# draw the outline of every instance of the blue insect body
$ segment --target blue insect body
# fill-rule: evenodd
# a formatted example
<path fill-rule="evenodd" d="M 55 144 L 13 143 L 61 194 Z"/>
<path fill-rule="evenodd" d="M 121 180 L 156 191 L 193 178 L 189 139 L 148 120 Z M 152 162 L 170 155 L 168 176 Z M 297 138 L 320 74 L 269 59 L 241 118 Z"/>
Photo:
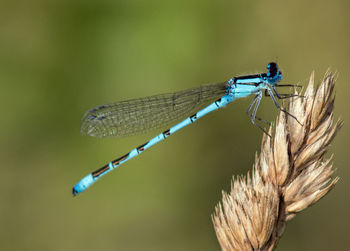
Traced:
<path fill-rule="evenodd" d="M 235 77 L 226 82 L 205 85 L 187 90 L 169 94 L 163 94 L 150 97 L 118 102 L 97 107 L 90 110 L 83 116 L 83 121 L 81 130 L 83 134 L 96 137 L 121 136 L 131 135 L 143 131 L 161 126 L 177 120 L 207 102 L 217 99 L 217 100 L 165 131 L 121 157 L 112 161 L 106 165 L 88 175 L 73 187 L 73 195 L 75 196 L 85 190 L 101 177 L 142 152 L 147 149 L 165 139 L 177 131 L 190 124 L 209 113 L 220 108 L 224 107 L 236 99 L 246 97 L 254 93 L 255 96 L 247 112 L 251 118 L 252 123 L 257 126 L 266 133 L 263 128 L 256 124 L 255 119 L 259 119 L 256 114 L 263 92 L 267 95 L 271 97 L 277 108 L 285 112 L 294 118 L 296 118 L 284 110 L 276 103 L 275 95 L 278 99 L 292 97 L 293 95 L 281 97 L 277 92 L 275 88 L 277 84 L 282 78 L 282 74 L 276 63 L 269 63 L 267 66 L 267 72 L 259 74 L 245 76 Z M 249 114 L 253 106 L 254 106 L 253 112 Z"/>

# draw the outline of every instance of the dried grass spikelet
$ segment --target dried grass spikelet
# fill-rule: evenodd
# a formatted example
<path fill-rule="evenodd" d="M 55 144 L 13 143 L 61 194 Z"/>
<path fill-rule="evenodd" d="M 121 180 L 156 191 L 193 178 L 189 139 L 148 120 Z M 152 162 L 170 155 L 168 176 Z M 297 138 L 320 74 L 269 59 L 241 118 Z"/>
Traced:
<path fill-rule="evenodd" d="M 222 203 L 218 204 L 212 217 L 216 234 L 222 250 L 273 250 L 283 233 L 287 221 L 293 218 L 296 213 L 314 204 L 329 192 L 335 185 L 339 178 L 331 178 L 334 171 L 329 159 L 324 157 L 329 145 L 342 125 L 340 121 L 333 125 L 333 119 L 335 75 L 328 70 L 323 80 L 319 87 L 314 90 L 314 74 L 312 74 L 303 98 L 293 98 L 289 104 L 289 112 L 297 117 L 301 124 L 281 111 L 274 130 L 271 126 L 268 133 L 273 137 L 263 136 L 260 156 L 256 156 L 252 174 L 248 173 L 247 178 L 241 177 L 233 180 L 231 192 L 228 194 L 223 192 Z"/>

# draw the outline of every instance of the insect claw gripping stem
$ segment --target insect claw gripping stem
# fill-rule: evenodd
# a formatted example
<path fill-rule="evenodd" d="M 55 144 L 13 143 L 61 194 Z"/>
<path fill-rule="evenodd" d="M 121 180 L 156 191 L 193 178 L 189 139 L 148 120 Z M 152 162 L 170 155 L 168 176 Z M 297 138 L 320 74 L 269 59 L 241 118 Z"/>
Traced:
<path fill-rule="evenodd" d="M 298 124 L 300 124 L 302 126 L 304 125 L 293 115 L 284 109 L 280 107 L 280 106 L 277 102 L 271 90 L 271 89 L 268 88 L 267 90 L 272 99 L 274 103 L 277 108 L 278 109 L 283 112 L 285 113 L 296 120 Z M 275 89 L 272 86 L 272 88 L 276 94 L 276 95 L 280 100 L 281 98 Z"/>

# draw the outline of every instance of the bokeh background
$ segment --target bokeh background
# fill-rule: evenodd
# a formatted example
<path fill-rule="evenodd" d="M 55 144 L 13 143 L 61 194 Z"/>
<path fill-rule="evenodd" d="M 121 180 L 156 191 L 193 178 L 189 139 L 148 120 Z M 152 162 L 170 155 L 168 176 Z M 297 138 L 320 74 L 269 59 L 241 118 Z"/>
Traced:
<path fill-rule="evenodd" d="M 321 79 L 328 67 L 339 72 L 336 105 L 336 117 L 344 118 L 345 124 L 329 151 L 334 153 L 334 164 L 341 179 L 333 191 L 318 203 L 300 214 L 289 223 L 277 250 L 347 250 L 350 219 L 348 146 L 350 134 L 349 122 L 350 6 L 349 1 L 276 1 L 180 0 L 176 1 L 134 0 L 116 1 L 98 0 L 7 0 L 0 1 L 0 100 L 1 104 L 0 137 L 1 180 L 0 185 L 0 250 L 220 250 L 210 218 L 215 206 L 221 198 L 221 190 L 229 191 L 231 176 L 245 174 L 251 169 L 255 152 L 259 150 L 262 133 L 250 123 L 245 111 L 251 99 L 237 101 L 225 109 L 207 116 L 108 175 L 80 196 L 72 198 L 71 187 L 84 176 L 108 162 L 124 154 L 164 129 L 121 139 L 100 139 L 85 137 L 80 134 L 81 117 L 85 111 L 97 105 L 120 100 L 180 90 L 206 83 L 224 81 L 233 76 L 261 72 L 269 61 L 277 61 L 284 72 L 284 83 L 306 85 L 311 72 L 315 70 L 317 82 Z M 260 116 L 273 121 L 278 114 L 270 99 L 265 99 L 259 109 Z"/>

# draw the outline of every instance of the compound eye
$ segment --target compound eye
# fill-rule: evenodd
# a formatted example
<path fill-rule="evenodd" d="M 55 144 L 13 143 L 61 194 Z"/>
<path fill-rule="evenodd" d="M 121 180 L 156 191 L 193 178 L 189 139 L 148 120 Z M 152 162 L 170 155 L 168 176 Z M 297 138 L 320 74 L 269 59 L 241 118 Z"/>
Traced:
<path fill-rule="evenodd" d="M 276 63 L 270 62 L 272 63 L 269 63 L 267 67 L 269 75 L 268 73 L 268 75 L 271 76 L 275 76 L 278 72 L 278 68 Z"/>

